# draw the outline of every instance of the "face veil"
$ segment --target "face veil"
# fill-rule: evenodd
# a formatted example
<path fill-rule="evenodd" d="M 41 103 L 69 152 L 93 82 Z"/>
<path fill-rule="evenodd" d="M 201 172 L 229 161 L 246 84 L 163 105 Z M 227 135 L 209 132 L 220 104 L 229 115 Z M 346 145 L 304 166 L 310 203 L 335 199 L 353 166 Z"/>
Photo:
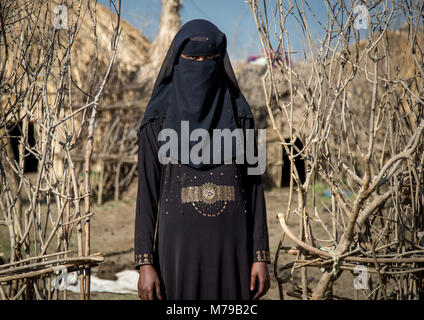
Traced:
<path fill-rule="evenodd" d="M 214 141 L 213 130 L 218 129 L 222 130 L 227 129 L 231 131 L 237 128 L 237 118 L 242 117 L 254 118 L 249 106 L 240 90 L 228 57 L 226 49 L 226 37 L 216 26 L 208 21 L 199 19 L 190 21 L 183 25 L 173 40 L 164 61 L 155 83 L 152 94 L 142 121 L 140 128 L 153 118 L 166 117 L 164 128 L 174 130 L 177 134 L 179 141 L 179 146 L 177 162 L 187 164 L 196 169 L 209 168 L 213 163 L 217 163 L 213 156 L 216 151 L 212 147 L 220 145 L 223 150 L 223 144 Z M 195 164 L 182 148 L 185 142 L 181 130 L 182 120 L 189 125 L 188 131 L 189 137 L 195 129 L 203 129 L 209 133 L 210 140 L 188 141 L 189 154 L 195 146 L 204 150 L 208 149 L 207 161 Z M 224 159 L 224 152 L 220 152 L 220 164 L 236 158 L 237 141 L 233 139 L 231 149 L 231 159 Z M 188 56 L 215 56 L 214 58 L 201 61 L 185 59 L 180 54 Z"/>

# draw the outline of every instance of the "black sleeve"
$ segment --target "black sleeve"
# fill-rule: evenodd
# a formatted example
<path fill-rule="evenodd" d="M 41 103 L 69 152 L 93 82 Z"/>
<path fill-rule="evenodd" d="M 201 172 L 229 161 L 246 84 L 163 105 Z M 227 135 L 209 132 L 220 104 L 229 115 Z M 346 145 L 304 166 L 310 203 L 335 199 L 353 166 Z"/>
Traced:
<path fill-rule="evenodd" d="M 138 188 L 136 202 L 135 233 L 134 236 L 134 258 L 135 268 L 137 269 L 142 265 L 149 264 L 153 264 L 153 250 L 159 199 L 161 171 L 161 165 L 158 159 L 157 154 L 159 147 L 157 137 L 160 130 L 160 126 L 161 122 L 157 119 L 150 122 L 143 126 L 138 135 Z"/>
<path fill-rule="evenodd" d="M 244 172 L 246 191 L 246 196 L 248 209 L 252 217 L 252 227 L 251 229 L 253 234 L 252 241 L 252 254 L 253 262 L 265 262 L 269 264 L 271 262 L 270 257 L 266 207 L 263 184 L 261 175 L 247 175 L 247 169 L 249 165 L 245 160 Z M 254 129 L 254 120 L 251 118 L 242 118 L 240 122 L 242 128 L 247 129 Z M 257 155 L 257 139 L 255 139 L 255 151 Z"/>

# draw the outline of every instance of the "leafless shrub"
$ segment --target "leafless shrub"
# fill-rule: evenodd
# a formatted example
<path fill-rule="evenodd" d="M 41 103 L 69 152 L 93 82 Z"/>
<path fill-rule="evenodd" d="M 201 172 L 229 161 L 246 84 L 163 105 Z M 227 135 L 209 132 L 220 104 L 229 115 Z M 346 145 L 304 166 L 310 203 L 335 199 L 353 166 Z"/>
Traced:
<path fill-rule="evenodd" d="M 276 54 L 267 54 L 268 68 L 263 80 L 268 112 L 272 126 L 290 159 L 290 195 L 283 213 L 278 214 L 283 231 L 275 257 L 274 272 L 279 284 L 280 296 L 283 300 L 283 285 L 282 270 L 300 271 L 301 277 L 300 297 L 304 299 L 334 298 L 331 293 L 333 285 L 346 270 L 353 271 L 357 265 L 366 266 L 377 282 L 374 290 L 361 290 L 365 299 L 418 299 L 423 296 L 424 245 L 423 187 L 424 175 L 423 29 L 423 13 L 424 1 L 341 1 L 325 0 L 327 17 L 320 20 L 306 0 L 268 1 L 250 0 L 249 4 L 255 20 L 264 52 L 280 51 L 290 58 L 278 60 Z M 369 13 L 368 29 L 359 32 L 354 7 L 361 4 L 366 6 Z M 330 201 L 324 203 L 316 192 L 315 184 L 320 181 L 328 184 L 331 194 Z M 311 289 L 307 271 L 311 268 L 324 268 L 319 280 Z M 294 163 L 299 157 L 306 163 L 306 177 L 302 182 Z M 293 38 L 300 39 L 297 61 L 293 59 Z M 317 39 L 315 30 L 310 29 L 312 20 L 322 29 L 321 37 Z M 284 249 L 283 243 L 286 235 L 296 247 Z M 295 26 L 299 34 L 289 34 L 286 26 L 290 23 Z M 289 222 L 300 227 L 298 234 L 288 227 Z M 295 254 L 295 260 L 282 265 L 289 258 L 288 254 Z M 280 91 L 290 89 L 288 97 L 282 97 Z M 295 145 L 296 138 L 303 143 L 302 149 Z M 314 237 L 317 233 L 326 235 L 325 240 Z M 394 30 L 400 22 L 404 24 L 402 28 Z M 271 99 L 278 103 L 271 105 Z"/>
<path fill-rule="evenodd" d="M 1 1 L 0 6 L 0 93 L 0 208 L 1 214 L 0 229 L 7 228 L 10 241 L 10 262 L 0 266 L 0 295 L 2 299 L 58 299 L 59 291 L 52 283 L 56 271 L 65 266 L 68 271 L 80 270 L 81 299 L 88 299 L 90 290 L 90 267 L 103 260 L 103 256 L 90 253 L 90 218 L 93 214 L 91 207 L 91 158 L 93 147 L 93 136 L 99 100 L 115 59 L 120 31 L 120 0 L 110 2 L 110 7 L 116 14 L 111 20 L 113 27 L 109 61 L 104 65 L 99 65 L 97 49 L 89 64 L 91 72 L 86 75 L 88 87 L 79 87 L 73 77 L 74 53 L 73 49 L 78 38 L 81 25 L 86 22 L 91 26 L 97 48 L 97 32 L 96 1 L 86 0 L 50 1 L 43 0 L 33 1 L 22 0 L 18 1 Z M 32 175 L 25 174 L 25 160 L 30 156 L 36 157 L 37 171 Z M 69 152 L 76 148 L 81 151 L 84 159 L 81 166 L 76 165 Z M 61 167 L 54 166 L 57 149 L 65 153 Z M 30 124 L 34 129 L 35 144 L 30 143 Z M 12 141 L 17 141 L 18 150 L 16 158 L 12 148 Z M 65 290 L 63 296 L 67 297 Z"/>

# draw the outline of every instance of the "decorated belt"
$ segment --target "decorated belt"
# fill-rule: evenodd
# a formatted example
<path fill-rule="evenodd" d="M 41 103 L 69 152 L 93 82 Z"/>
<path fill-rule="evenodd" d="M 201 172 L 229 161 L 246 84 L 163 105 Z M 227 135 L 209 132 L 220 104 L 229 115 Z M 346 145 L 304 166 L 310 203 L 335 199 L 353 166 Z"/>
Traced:
<path fill-rule="evenodd" d="M 206 183 L 200 186 L 195 186 L 183 187 L 181 193 L 181 197 L 182 203 L 203 202 L 207 204 L 211 204 L 220 201 L 235 201 L 235 193 L 234 186 L 221 185 L 217 185 L 212 183 Z"/>

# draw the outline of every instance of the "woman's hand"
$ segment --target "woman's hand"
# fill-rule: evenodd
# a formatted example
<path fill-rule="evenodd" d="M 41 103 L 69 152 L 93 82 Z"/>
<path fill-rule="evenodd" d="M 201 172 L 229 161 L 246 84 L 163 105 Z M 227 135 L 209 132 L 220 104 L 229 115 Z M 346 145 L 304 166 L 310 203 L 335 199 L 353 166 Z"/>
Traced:
<path fill-rule="evenodd" d="M 156 294 L 159 299 L 162 300 L 162 296 L 160 290 L 160 281 L 158 275 L 156 271 L 152 265 L 144 265 L 139 268 L 138 292 L 140 299 L 145 300 L 154 300 L 155 294 L 156 289 Z"/>
<path fill-rule="evenodd" d="M 256 300 L 265 295 L 268 290 L 270 287 L 270 278 L 266 262 L 254 262 L 252 265 L 251 272 L 250 289 L 252 292 L 255 288 L 256 282 L 257 280 L 259 283 L 259 289 L 258 291 L 253 298 L 253 300 Z"/>

